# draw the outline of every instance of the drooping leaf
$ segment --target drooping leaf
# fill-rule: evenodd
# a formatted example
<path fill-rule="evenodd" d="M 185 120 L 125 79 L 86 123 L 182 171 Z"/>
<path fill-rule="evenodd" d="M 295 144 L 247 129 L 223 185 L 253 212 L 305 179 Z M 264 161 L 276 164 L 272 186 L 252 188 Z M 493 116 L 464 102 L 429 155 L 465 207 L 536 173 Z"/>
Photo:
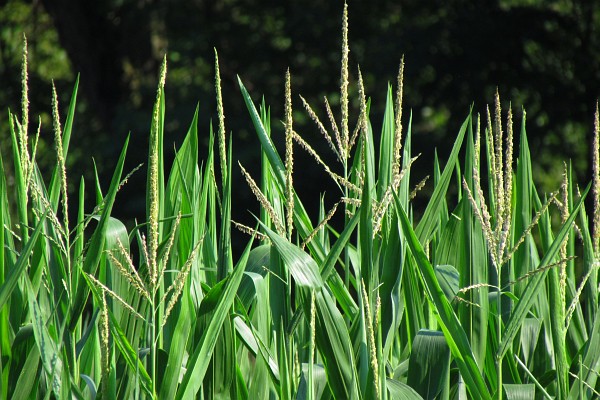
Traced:
<path fill-rule="evenodd" d="M 535 398 L 535 384 L 503 384 L 503 387 L 507 400 L 530 400 Z"/>
<path fill-rule="evenodd" d="M 322 365 L 315 364 L 313 367 L 313 371 L 312 375 L 313 377 L 314 395 L 313 399 L 320 399 L 323 394 L 325 388 L 327 384 L 327 377 L 326 372 Z M 296 400 L 306 400 L 310 399 L 308 391 L 308 369 L 309 367 L 306 363 L 302 363 L 302 370 L 300 378 L 300 382 L 298 386 L 298 392 L 297 390 Z"/>
<path fill-rule="evenodd" d="M 425 399 L 434 399 L 442 390 L 443 386 L 449 378 L 450 358 L 450 350 L 442 332 L 427 330 L 420 330 L 417 334 L 415 338 L 410 356 L 407 383 L 421 395 Z"/>

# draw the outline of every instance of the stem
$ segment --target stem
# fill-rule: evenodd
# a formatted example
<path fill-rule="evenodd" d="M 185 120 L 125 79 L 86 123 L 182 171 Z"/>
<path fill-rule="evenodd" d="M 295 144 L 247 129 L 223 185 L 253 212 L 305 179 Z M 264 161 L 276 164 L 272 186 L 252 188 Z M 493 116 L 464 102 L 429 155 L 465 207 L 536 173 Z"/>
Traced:
<path fill-rule="evenodd" d="M 150 325 L 150 336 L 149 340 L 150 348 L 150 363 L 151 377 L 152 387 L 151 387 L 153 398 L 156 398 L 156 342 L 156 311 L 155 304 L 153 299 L 151 306 L 151 314 L 149 323 Z"/>
<path fill-rule="evenodd" d="M 344 282 L 346 289 L 350 290 L 350 279 L 349 281 L 350 276 L 349 257 L 349 250 L 348 246 L 345 246 L 344 251 L 344 263 L 345 271 Z M 344 202 L 344 229 L 347 225 L 349 220 L 348 215 L 348 210 L 349 204 L 346 202 Z M 348 178 L 348 174 L 347 161 L 344 157 L 343 168 L 344 166 L 344 178 L 347 182 Z M 348 199 L 348 189 L 346 185 L 344 185 L 344 197 Z"/>
<path fill-rule="evenodd" d="M 498 347 L 501 342 L 501 338 L 502 330 L 501 328 L 502 324 L 502 311 L 501 290 L 502 289 L 498 288 L 497 307 L 497 337 Z M 497 399 L 502 400 L 502 356 L 497 355 L 496 363 L 497 373 Z M 498 272 L 498 282 L 500 282 L 500 269 Z"/>

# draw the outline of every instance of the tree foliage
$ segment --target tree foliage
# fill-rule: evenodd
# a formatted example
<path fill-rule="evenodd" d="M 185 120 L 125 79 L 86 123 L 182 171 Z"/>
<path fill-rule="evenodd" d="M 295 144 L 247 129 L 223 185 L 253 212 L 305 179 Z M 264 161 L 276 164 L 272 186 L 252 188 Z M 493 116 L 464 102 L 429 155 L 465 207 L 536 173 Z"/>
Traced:
<path fill-rule="evenodd" d="M 85 161 L 76 156 L 72 160 L 90 166 L 89 154 L 95 157 L 100 174 L 104 177 L 103 160 L 114 158 L 119 152 L 114 143 L 120 143 L 130 129 L 135 142 L 146 143 L 155 76 L 163 55 L 166 51 L 171 71 L 166 89 L 170 118 L 165 128 L 170 135 L 185 132 L 185 119 L 200 101 L 200 121 L 209 121 L 214 100 L 213 75 L 214 48 L 219 51 L 228 130 L 250 147 L 249 129 L 236 85 L 236 73 L 241 75 L 250 90 L 260 87 L 276 115 L 283 96 L 283 76 L 289 65 L 295 93 L 300 93 L 312 104 L 319 104 L 327 94 L 335 107 L 335 91 L 339 84 L 339 35 L 341 2 L 268 1 L 100 0 L 89 3 L 43 0 L 32 2 L 13 0 L 0 4 L 0 75 L 5 83 L 0 91 L 1 104 L 18 105 L 17 81 L 22 31 L 30 37 L 34 87 L 49 77 L 55 79 L 59 86 L 72 83 L 75 73 L 81 73 L 81 117 L 76 118 L 76 130 L 87 133 L 73 145 L 86 151 Z M 363 66 L 367 94 L 384 93 L 386 81 L 393 81 L 401 54 L 406 55 L 406 105 L 415 113 L 415 150 L 431 155 L 433 145 L 440 147 L 443 156 L 450 136 L 474 100 L 476 112 L 483 112 L 497 88 L 517 113 L 527 104 L 530 138 L 535 158 L 542 159 L 537 174 L 546 188 L 555 187 L 559 173 L 547 157 L 559 153 L 574 160 L 575 173 L 588 176 L 586 141 L 596 100 L 600 95 L 600 3 L 584 0 L 505 0 L 426 2 L 406 0 L 397 2 L 350 2 L 351 61 Z M 134 179 L 129 210 L 141 213 L 143 179 Z M 301 112 L 294 118 L 301 133 L 309 138 L 318 134 Z M 374 125 L 383 120 L 383 107 L 370 110 Z M 133 156 L 132 165 L 142 162 L 145 152 Z M 6 124 L 2 123 L 2 144 L 7 140 Z M 250 151 L 239 152 L 241 159 L 249 157 Z M 357 71 L 351 71 L 351 81 L 357 79 Z M 275 131 L 283 130 L 282 124 L 274 124 Z M 298 182 L 306 191 L 311 184 Z"/>

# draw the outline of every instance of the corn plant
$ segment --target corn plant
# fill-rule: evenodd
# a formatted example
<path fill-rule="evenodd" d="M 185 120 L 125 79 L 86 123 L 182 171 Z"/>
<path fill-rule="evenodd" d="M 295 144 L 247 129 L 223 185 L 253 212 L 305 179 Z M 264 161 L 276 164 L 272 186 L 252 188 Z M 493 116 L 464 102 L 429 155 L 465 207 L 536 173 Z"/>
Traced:
<path fill-rule="evenodd" d="M 322 112 L 293 91 L 292 73 L 285 72 L 283 123 L 272 127 L 270 111 L 264 101 L 258 108 L 240 78 L 239 87 L 261 146 L 260 178 L 253 178 L 241 164 L 233 166 L 233 141 L 227 133 L 220 84 L 219 60 L 215 51 L 216 131 L 209 125 L 208 155 L 200 161 L 197 110 L 170 167 L 164 164 L 165 85 L 168 62 L 163 61 L 150 127 L 147 169 L 146 220 L 129 230 L 111 214 L 121 188 L 134 171 L 124 172 L 127 138 L 107 188 L 96 178 L 94 199 L 85 198 L 85 182 L 81 179 L 77 199 L 68 198 L 67 160 L 79 85 L 76 81 L 66 116 L 61 119 L 56 90 L 52 91 L 56 166 L 46 184 L 35 158 L 41 123 L 30 139 L 26 41 L 23 52 L 21 116 L 9 111 L 12 145 L 12 164 L 0 163 L 0 398 L 303 399 L 588 399 L 600 397 L 600 312 L 598 306 L 598 255 L 600 239 L 600 127 L 598 110 L 593 123 L 593 181 L 581 188 L 566 163 L 561 185 L 552 193 L 541 193 L 535 185 L 523 111 L 518 135 L 515 131 L 512 109 L 503 112 L 499 93 L 482 117 L 470 110 L 444 163 L 435 156 L 431 165 L 433 186 L 422 215 L 414 212 L 414 199 L 428 182 L 412 183 L 412 114 L 407 121 L 402 111 L 404 58 L 400 64 L 396 88 L 389 84 L 381 132 L 374 133 L 370 120 L 370 103 L 359 68 L 356 82 L 350 82 L 347 4 L 342 17 L 342 48 L 339 111 L 325 98 Z M 309 199 L 294 189 L 294 159 L 301 153 L 314 159 L 339 188 L 338 198 L 331 204 L 323 198 Z M 257 200 L 256 222 L 252 228 L 232 220 L 232 169 L 239 168 Z M 339 164 L 328 165 L 294 125 L 293 111 L 299 101 Z M 239 256 L 232 251 L 231 234 L 248 234 L 248 244 Z M 302 201 L 319 201 L 319 215 L 309 216 Z M 284 135 L 286 149 L 276 149 L 272 136 Z M 13 165 L 14 191 L 9 189 L 7 165 Z M 584 202 L 591 189 L 593 211 L 588 215 Z M 358 98 L 350 102 L 349 85 L 356 84 Z M 342 223 L 332 223 L 335 213 L 343 213 Z"/>

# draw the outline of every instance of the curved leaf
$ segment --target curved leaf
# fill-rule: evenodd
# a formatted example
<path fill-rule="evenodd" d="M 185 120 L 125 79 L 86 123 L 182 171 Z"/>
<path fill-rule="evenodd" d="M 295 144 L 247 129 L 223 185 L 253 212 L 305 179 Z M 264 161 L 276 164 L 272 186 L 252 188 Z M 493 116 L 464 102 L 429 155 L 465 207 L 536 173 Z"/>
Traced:
<path fill-rule="evenodd" d="M 535 399 L 535 384 L 503 384 L 503 387 L 507 400 L 531 400 Z"/>
<path fill-rule="evenodd" d="M 297 285 L 302 287 L 315 289 L 323 287 L 323 282 L 317 264 L 313 258 L 302 250 L 271 230 L 260 222 L 261 225 L 287 266 Z"/>
<path fill-rule="evenodd" d="M 407 385 L 391 378 L 386 378 L 386 384 L 390 399 L 399 400 L 424 400 L 414 389 Z"/>
<path fill-rule="evenodd" d="M 442 332 L 427 330 L 420 330 L 417 334 L 414 341 L 410 357 L 407 383 L 421 395 L 425 399 L 434 399 L 442 390 L 444 385 L 449 378 L 450 358 L 450 350 Z"/>
<path fill-rule="evenodd" d="M 451 265 L 435 265 L 435 274 L 440 286 L 446 297 L 451 303 L 459 290 L 459 272 Z"/>

